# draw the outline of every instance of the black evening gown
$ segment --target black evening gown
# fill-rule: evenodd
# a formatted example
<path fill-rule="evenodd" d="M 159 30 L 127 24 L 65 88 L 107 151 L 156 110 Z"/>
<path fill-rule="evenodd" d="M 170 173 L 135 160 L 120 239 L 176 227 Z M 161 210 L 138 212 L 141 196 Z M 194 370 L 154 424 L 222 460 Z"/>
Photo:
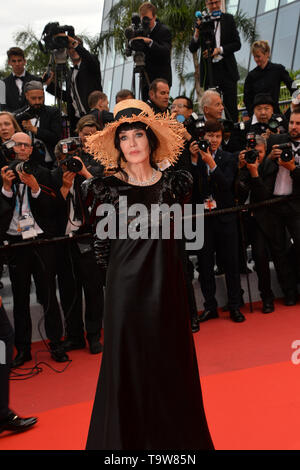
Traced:
<path fill-rule="evenodd" d="M 99 263 L 105 263 L 105 258 L 109 254 L 106 283 L 104 326 L 104 347 L 101 367 L 91 419 L 86 450 L 212 450 L 213 446 L 204 411 L 197 362 L 191 329 L 186 287 L 178 240 L 171 239 L 112 239 L 107 250 L 107 243 L 100 240 L 95 241 L 95 251 Z M 93 178 L 86 183 L 87 200 L 92 198 L 92 214 L 101 203 L 113 203 L 116 209 L 118 196 L 127 196 L 128 206 L 138 202 L 149 206 L 156 203 L 183 203 L 191 187 L 191 176 L 187 171 L 173 172 L 167 170 L 156 184 L 144 187 L 131 185 L 111 176 L 102 179 Z"/>

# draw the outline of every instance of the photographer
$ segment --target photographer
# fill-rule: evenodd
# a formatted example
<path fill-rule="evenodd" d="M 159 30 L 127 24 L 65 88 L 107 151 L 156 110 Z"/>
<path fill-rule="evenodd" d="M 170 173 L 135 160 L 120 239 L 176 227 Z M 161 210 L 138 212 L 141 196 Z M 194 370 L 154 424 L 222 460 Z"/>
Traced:
<path fill-rule="evenodd" d="M 204 297 L 204 305 L 205 309 L 200 316 L 199 321 L 201 322 L 218 317 L 217 304 L 215 297 L 216 287 L 214 270 L 216 250 L 220 253 L 225 272 L 230 318 L 235 322 L 243 322 L 245 318 L 239 309 L 241 301 L 241 292 L 239 268 L 238 237 L 237 217 L 235 212 L 222 215 L 206 217 L 204 223 L 204 245 L 198 254 L 198 266 L 200 286 Z M 206 121 L 204 138 L 190 145 L 195 167 L 194 173 L 195 177 L 194 203 L 204 204 L 205 211 L 210 212 L 216 209 L 235 207 L 234 183 L 237 172 L 237 165 L 231 154 L 220 150 L 223 134 L 223 125 L 218 121 Z"/>
<path fill-rule="evenodd" d="M 159 78 L 153 81 L 150 85 L 149 90 L 149 98 L 146 103 L 151 107 L 156 114 L 163 113 L 168 111 L 170 89 L 167 81 L 163 79 Z"/>
<path fill-rule="evenodd" d="M 253 132 L 257 135 L 261 135 L 267 140 L 272 134 L 285 133 L 287 130 L 288 124 L 286 120 L 283 115 L 279 114 L 274 114 L 275 104 L 270 94 L 259 93 L 261 94 L 256 95 L 253 103 L 254 113 L 251 120 L 247 121 L 245 125 L 245 133 Z"/>
<path fill-rule="evenodd" d="M 251 245 L 252 255 L 255 265 L 255 269 L 258 279 L 258 286 L 262 302 L 262 313 L 270 313 L 274 311 L 274 296 L 271 285 L 271 275 L 270 271 L 271 249 L 268 238 L 269 228 L 268 224 L 269 218 L 269 208 L 265 206 L 243 214 L 244 231 L 246 238 L 246 246 Z M 261 136 L 257 136 L 253 135 L 249 135 L 247 148 L 240 153 L 239 158 L 239 165 L 240 169 L 237 184 L 237 191 L 239 204 L 243 204 L 249 199 L 250 204 L 258 202 L 259 198 L 256 193 L 257 178 L 261 178 L 263 163 L 266 157 L 267 141 Z M 274 264 L 276 269 L 277 265 L 276 258 Z M 279 283 L 280 281 L 280 271 L 279 273 Z"/>
<path fill-rule="evenodd" d="M 96 90 L 102 91 L 100 64 L 98 58 L 87 50 L 83 45 L 82 41 L 79 37 L 74 38 L 63 33 L 58 33 L 68 38 L 68 43 L 67 52 L 72 62 L 73 66 L 67 73 L 66 82 L 66 90 L 56 90 L 53 81 L 54 75 L 52 71 L 50 78 L 46 81 L 47 87 L 46 91 L 53 95 L 57 92 L 67 104 L 67 108 L 68 116 L 70 121 L 71 135 L 75 135 L 74 134 L 78 120 L 89 111 L 88 100 L 90 93 Z"/>
<path fill-rule="evenodd" d="M 40 152 L 40 163 L 44 164 L 50 169 L 52 168 L 55 160 L 54 152 L 54 148 L 61 136 L 62 130 L 61 116 L 58 108 L 51 106 L 47 106 L 43 103 L 45 99 L 43 86 L 41 82 L 32 81 L 25 84 L 25 95 L 27 103 L 27 106 L 15 112 L 15 117 L 24 130 L 30 135 L 35 148 L 39 148 Z"/>
<path fill-rule="evenodd" d="M 104 295 L 103 291 L 104 283 L 104 276 L 96 262 L 91 244 L 91 239 L 83 238 L 78 241 L 74 240 L 58 248 L 58 283 L 61 303 L 66 323 L 66 337 L 63 344 L 66 351 L 85 348 L 84 324 L 91 353 L 96 354 L 102 352 L 102 346 L 100 342 Z M 78 140 L 74 138 L 60 141 L 55 148 L 55 152 L 59 165 L 52 175 L 59 195 L 58 217 L 60 235 L 79 234 L 84 234 L 92 232 L 89 225 L 89 214 L 84 204 L 81 186 L 84 180 L 102 174 L 103 168 L 90 155 L 85 152 L 84 147 L 86 136 L 99 130 L 99 126 L 91 116 L 85 116 L 79 121 L 77 131 L 83 142 L 83 148 Z M 83 306 L 82 289 L 85 296 L 85 318 L 83 323 Z"/>
<path fill-rule="evenodd" d="M 55 191 L 51 188 L 51 179 L 50 172 L 44 167 L 30 163 L 30 157 L 32 150 L 32 143 L 30 137 L 24 133 L 16 133 L 11 137 L 15 144 L 16 159 L 10 166 L 6 166 L 1 169 L 2 185 L 0 196 L 10 207 L 10 215 L 6 220 L 6 227 L 2 227 L 2 231 L 6 232 L 5 238 L 10 244 L 26 242 L 27 240 L 53 237 L 57 234 L 56 217 Z M 15 345 L 18 353 L 12 363 L 12 367 L 18 367 L 31 359 L 31 337 L 32 327 L 30 313 L 30 293 L 31 277 L 34 272 L 39 274 L 39 285 L 43 290 L 42 296 L 43 301 L 45 328 L 47 336 L 50 341 L 50 352 L 53 359 L 58 362 L 66 362 L 68 358 L 62 348 L 60 341 L 63 332 L 60 311 L 56 296 L 55 271 L 55 249 L 53 245 L 24 245 L 9 251 L 7 260 L 13 296 L 13 307 L 15 334 Z"/>
<path fill-rule="evenodd" d="M 8 112 L 4 111 L 0 113 L 0 137 L 1 141 L 0 154 L 0 168 L 1 168 L 11 162 L 15 157 L 15 153 L 13 149 L 11 139 L 13 135 L 17 132 L 21 132 L 21 128 L 12 114 Z"/>
<path fill-rule="evenodd" d="M 272 148 L 271 153 L 267 149 L 268 157 L 264 161 L 260 175 L 254 169 L 252 175 L 254 179 L 252 184 L 255 189 L 257 199 L 262 201 L 274 198 L 280 198 L 291 195 L 291 199 L 287 199 L 271 205 L 268 209 L 268 236 L 274 262 L 284 296 L 284 303 L 288 306 L 295 305 L 298 299 L 297 282 L 295 271 L 287 255 L 287 232 L 292 240 L 297 267 L 300 265 L 300 184 L 299 150 L 300 136 L 300 110 L 294 110 L 291 115 L 288 134 L 270 136 L 268 143 L 268 148 Z"/>
<path fill-rule="evenodd" d="M 109 108 L 107 95 L 100 91 L 96 90 L 91 93 L 88 98 L 89 111 L 88 115 L 92 115 L 99 124 L 101 131 L 107 123 L 113 121 L 113 114 L 109 112 Z"/>
<path fill-rule="evenodd" d="M 272 63 L 270 59 L 271 52 L 270 47 L 267 41 L 260 40 L 253 43 L 251 50 L 254 60 L 258 66 L 249 72 L 245 80 L 244 89 L 244 103 L 249 114 L 253 115 L 253 102 L 256 95 L 260 93 L 269 93 L 271 96 L 274 103 L 274 112 L 280 113 L 278 102 L 279 102 L 280 88 L 282 81 L 291 93 L 296 89 L 293 86 L 293 81 L 288 72 L 283 65 Z"/>
<path fill-rule="evenodd" d="M 147 33 L 146 37 L 142 36 L 138 36 L 130 41 L 130 46 L 134 51 L 138 51 L 145 54 L 145 70 L 148 81 L 142 76 L 142 99 L 147 102 L 149 95 L 149 84 L 158 78 L 162 78 L 166 80 L 170 88 L 172 84 L 171 56 L 172 40 L 171 33 L 167 27 L 158 20 L 157 15 L 157 9 L 151 2 L 146 2 L 139 6 L 140 19 L 143 25 L 146 18 L 147 24 Z"/>
<path fill-rule="evenodd" d="M 236 60 L 234 54 L 241 48 L 241 44 L 234 18 L 231 14 L 225 13 L 221 13 L 221 0 L 216 1 L 206 0 L 205 2 L 209 15 L 209 20 L 197 18 L 194 34 L 189 46 L 190 53 L 195 53 L 201 46 L 200 77 L 200 84 L 204 89 L 218 87 L 222 91 L 226 115 L 227 118 L 237 123 L 238 119 L 237 94 L 237 83 L 239 76 Z M 210 69 L 213 77 L 210 80 Z M 214 17 L 219 12 L 219 16 Z"/>
<path fill-rule="evenodd" d="M 8 77 L 4 78 L 4 81 L 6 89 L 6 101 L 5 110 L 12 112 L 23 107 L 26 103 L 26 99 L 24 93 L 24 86 L 27 82 L 35 80 L 36 81 L 41 80 L 37 77 L 36 77 L 25 70 L 26 62 L 24 52 L 21 48 L 17 47 L 11 47 L 7 52 L 8 60 L 8 64 L 12 69 L 12 73 Z"/>
<path fill-rule="evenodd" d="M 1 385 L 0 390 L 0 433 L 4 431 L 19 432 L 26 431 L 36 424 L 37 418 L 33 417 L 23 418 L 19 416 L 9 408 L 10 402 L 9 384 L 10 380 L 10 368 L 13 354 L 14 336 L 14 332 L 2 302 L 2 298 L 0 295 L 0 342 L 5 345 L 5 361 L 0 363 L 0 381 Z"/>

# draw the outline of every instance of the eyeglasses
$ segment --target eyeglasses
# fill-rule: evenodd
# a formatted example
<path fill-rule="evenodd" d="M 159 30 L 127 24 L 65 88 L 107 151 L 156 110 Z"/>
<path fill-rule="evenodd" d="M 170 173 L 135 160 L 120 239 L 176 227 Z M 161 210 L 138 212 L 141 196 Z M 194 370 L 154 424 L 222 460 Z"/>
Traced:
<path fill-rule="evenodd" d="M 31 146 L 31 144 L 22 142 L 14 142 L 14 146 L 16 147 L 20 147 L 23 146 L 27 148 L 30 148 Z"/>
<path fill-rule="evenodd" d="M 172 104 L 171 106 L 171 110 L 172 110 L 176 108 L 177 108 L 181 109 L 185 107 L 187 108 L 187 105 L 181 104 Z"/>

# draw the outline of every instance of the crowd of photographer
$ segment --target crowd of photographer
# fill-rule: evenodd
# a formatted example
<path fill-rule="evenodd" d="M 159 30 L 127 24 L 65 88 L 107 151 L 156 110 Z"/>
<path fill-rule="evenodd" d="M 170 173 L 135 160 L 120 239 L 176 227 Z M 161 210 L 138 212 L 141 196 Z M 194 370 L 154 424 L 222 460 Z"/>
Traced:
<path fill-rule="evenodd" d="M 264 314 L 274 311 L 274 296 L 271 283 L 270 260 L 273 262 L 286 305 L 294 305 L 298 301 L 296 265 L 300 266 L 300 218 L 299 189 L 300 107 L 294 103 L 285 115 L 281 114 L 278 105 L 278 85 L 284 79 L 289 91 L 293 91 L 292 82 L 283 67 L 262 60 L 264 42 L 255 45 L 252 50 L 259 69 L 250 72 L 245 82 L 245 102 L 248 112 L 247 120 L 239 120 L 236 97 L 238 74 L 234 53 L 240 48 L 239 35 L 232 16 L 220 12 L 220 2 L 206 0 L 209 19 L 198 13 L 195 31 L 190 44 L 191 53 L 201 47 L 201 78 L 208 77 L 200 105 L 202 114 L 195 114 L 192 100 L 185 96 L 175 97 L 170 104 L 170 93 L 172 82 L 170 62 L 171 38 L 168 28 L 157 20 L 155 7 L 149 3 L 143 4 L 126 33 L 129 48 L 128 55 L 134 51 L 136 63 L 141 52 L 145 60 L 142 81 L 142 96 L 156 113 L 170 112 L 186 128 L 186 143 L 175 169 L 189 169 L 194 179 L 192 202 L 206 207 L 204 247 L 197 254 L 197 269 L 204 300 L 204 310 L 199 317 L 195 308 L 191 315 L 193 332 L 199 331 L 199 323 L 218 316 L 216 296 L 215 265 L 225 274 L 230 318 L 235 322 L 243 322 L 246 318 L 240 310 L 243 300 L 240 274 L 247 271 L 246 247 L 251 247 Z M 18 367 L 31 359 L 30 288 L 34 281 L 38 299 L 44 310 L 45 329 L 52 358 L 59 362 L 69 361 L 67 351 L 86 347 L 86 339 L 92 354 L 102 352 L 101 338 L 105 277 L 94 257 L 90 237 L 89 213 L 84 203 L 81 185 L 86 178 L 103 175 L 103 169 L 85 149 L 86 137 L 104 128 L 113 118 L 106 95 L 102 89 L 99 59 L 89 53 L 71 28 L 50 24 L 44 30 L 43 38 L 46 49 L 66 51 L 55 73 L 52 67 L 42 79 L 31 75 L 25 70 L 26 60 L 21 49 L 14 47 L 8 51 L 8 62 L 12 69 L 11 75 L 4 80 L 6 87 L 6 109 L 0 112 L 0 163 L 1 171 L 0 210 L 1 215 L 0 234 L 2 243 L 17 244 L 17 248 L 3 250 L 2 260 L 8 267 L 12 288 L 16 354 L 11 367 Z M 66 103 L 69 122 L 59 107 L 45 105 L 45 90 Z M 277 198 L 279 202 L 240 213 L 233 209 L 239 204 L 264 202 Z M 133 97 L 135 92 L 121 89 L 116 96 L 116 102 Z M 71 235 L 80 236 L 60 243 L 43 244 L 42 241 Z M 258 75 L 264 85 L 268 82 L 275 68 L 278 72 L 278 84 L 259 86 Z M 191 266 L 188 283 L 191 287 L 194 272 Z M 73 62 L 70 70 L 66 65 L 67 57 Z M 60 73 L 64 76 L 65 88 L 59 80 Z M 25 243 L 33 239 L 40 243 L 35 244 Z M 241 233 L 240 217 L 244 227 Z"/>

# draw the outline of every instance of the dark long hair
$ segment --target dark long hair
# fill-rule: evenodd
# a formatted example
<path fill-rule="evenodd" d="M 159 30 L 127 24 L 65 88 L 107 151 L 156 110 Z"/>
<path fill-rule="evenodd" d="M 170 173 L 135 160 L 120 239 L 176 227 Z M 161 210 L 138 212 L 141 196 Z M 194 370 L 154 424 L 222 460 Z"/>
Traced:
<path fill-rule="evenodd" d="M 121 167 L 121 163 L 127 161 L 121 149 L 120 144 L 120 138 L 119 136 L 122 131 L 135 130 L 133 129 L 144 130 L 145 132 L 149 143 L 150 151 L 150 165 L 157 170 L 157 166 L 153 159 L 153 154 L 155 150 L 159 147 L 159 141 L 155 134 L 150 127 L 148 127 L 145 123 L 137 121 L 132 123 L 124 123 L 119 126 L 116 131 L 115 135 L 114 144 L 116 148 L 119 152 L 119 156 L 117 162 L 116 172 L 121 172 L 127 182 L 128 178 L 128 175 L 125 170 Z"/>

